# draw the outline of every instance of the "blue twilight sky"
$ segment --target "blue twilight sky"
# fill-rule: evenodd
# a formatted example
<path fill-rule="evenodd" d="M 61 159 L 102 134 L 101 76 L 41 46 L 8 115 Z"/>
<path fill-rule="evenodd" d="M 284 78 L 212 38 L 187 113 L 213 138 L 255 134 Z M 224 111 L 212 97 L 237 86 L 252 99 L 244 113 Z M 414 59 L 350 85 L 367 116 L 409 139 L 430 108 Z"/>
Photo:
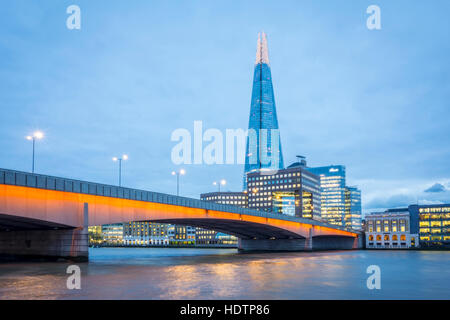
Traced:
<path fill-rule="evenodd" d="M 297 1 L 180 1 L 4 0 L 0 9 L 0 167 L 28 171 L 31 165 L 31 143 L 24 137 L 38 128 L 45 133 L 45 138 L 37 144 L 36 172 L 112 184 L 117 183 L 117 165 L 110 158 L 126 152 L 130 157 L 123 167 L 123 181 L 126 186 L 168 193 L 176 192 L 175 178 L 169 173 L 177 167 L 171 162 L 171 133 L 179 127 L 192 131 L 194 120 L 202 120 L 204 128 L 247 128 L 257 34 L 262 29 L 268 34 L 269 50 L 282 143 L 286 165 L 294 161 L 296 153 L 307 156 L 309 165 L 344 164 L 347 169 L 347 183 L 362 188 L 364 212 L 419 202 L 424 203 L 450 202 L 450 40 L 449 1 Z M 181 194 L 197 198 L 201 192 L 214 190 L 212 181 L 223 178 L 228 181 L 227 190 L 241 190 L 243 165 L 184 165 L 187 173 L 182 179 Z M 381 6 L 382 31 L 369 31 L 366 26 L 366 9 L 371 3 Z M 81 30 L 67 30 L 66 25 L 66 9 L 71 3 L 81 7 Z"/>

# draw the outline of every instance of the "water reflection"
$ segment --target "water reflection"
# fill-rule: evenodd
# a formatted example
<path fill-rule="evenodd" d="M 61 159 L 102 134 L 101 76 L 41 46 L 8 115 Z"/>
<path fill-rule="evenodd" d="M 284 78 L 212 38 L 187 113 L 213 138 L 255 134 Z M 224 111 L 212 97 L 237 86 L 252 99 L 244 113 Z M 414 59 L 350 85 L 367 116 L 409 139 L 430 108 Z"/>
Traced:
<path fill-rule="evenodd" d="M 354 251 L 299 253 L 241 254 L 233 250 L 187 249 L 98 248 L 91 250 L 91 263 L 80 264 L 82 272 L 82 290 L 66 290 L 67 271 L 68 263 L 12 263 L 0 265 L 0 299 L 373 299 L 450 299 L 450 270 L 446 267 L 450 261 L 450 252 L 400 251 Z M 366 286 L 366 267 L 372 264 L 379 265 L 382 271 L 382 290 L 368 290 Z"/>

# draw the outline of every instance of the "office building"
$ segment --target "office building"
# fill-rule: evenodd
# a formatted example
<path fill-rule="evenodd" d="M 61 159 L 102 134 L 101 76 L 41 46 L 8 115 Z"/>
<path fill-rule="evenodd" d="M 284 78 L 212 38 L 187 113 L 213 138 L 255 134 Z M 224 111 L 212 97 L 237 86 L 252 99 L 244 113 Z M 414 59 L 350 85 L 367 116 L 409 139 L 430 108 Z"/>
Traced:
<path fill-rule="evenodd" d="M 320 177 L 321 210 L 321 218 L 331 224 L 342 226 L 345 226 L 345 209 L 346 177 L 345 166 L 339 165 L 335 165 L 333 166 L 326 166 L 322 167 L 308 168 L 309 171 Z"/>
<path fill-rule="evenodd" d="M 220 232 L 215 231 L 201 228 L 196 228 L 196 245 L 203 246 L 203 245 L 210 246 L 223 246 L 225 245 L 230 246 L 237 246 L 237 237 Z M 209 201 L 222 204 L 239 206 L 244 208 L 248 207 L 248 197 L 247 192 L 212 192 L 210 193 L 201 194 L 200 198 L 205 201 Z"/>
<path fill-rule="evenodd" d="M 207 193 L 201 194 L 200 199 L 204 201 L 209 201 L 222 204 L 233 205 L 246 208 L 248 204 L 248 197 L 246 192 L 210 192 L 212 193 Z"/>
<path fill-rule="evenodd" d="M 408 208 L 412 218 L 412 228 L 418 230 L 421 248 L 450 248 L 450 204 L 440 204 L 438 205 L 410 205 Z"/>
<path fill-rule="evenodd" d="M 320 219 L 320 178 L 306 169 L 306 162 L 297 162 L 285 169 L 279 170 L 272 174 L 262 171 L 251 172 L 247 174 L 248 194 L 248 207 L 264 211 L 312 219 Z"/>
<path fill-rule="evenodd" d="M 244 175 L 244 190 L 247 190 L 246 179 L 247 173 L 265 169 L 278 170 L 284 167 L 282 151 L 276 109 L 271 72 L 269 61 L 267 40 L 265 32 L 258 35 L 257 51 L 254 72 L 252 95 L 249 122 L 249 135 L 247 139 Z"/>
<path fill-rule="evenodd" d="M 109 225 L 104 225 L 100 228 L 102 228 L 102 234 L 103 242 L 102 240 L 103 245 L 110 246 L 123 245 L 123 224 L 111 224 Z"/>
<path fill-rule="evenodd" d="M 88 226 L 89 241 L 89 245 L 96 246 L 98 246 L 102 244 L 103 242 L 102 227 L 100 226 L 90 226 L 89 228 Z"/>
<path fill-rule="evenodd" d="M 234 236 L 220 232 L 215 231 L 201 228 L 197 228 L 196 233 L 196 246 L 226 246 L 235 247 L 237 246 L 238 238 Z"/>
<path fill-rule="evenodd" d="M 356 187 L 345 187 L 345 226 L 352 229 L 357 230 L 362 230 L 362 219 L 361 196 L 361 191 Z"/>
<path fill-rule="evenodd" d="M 402 249 L 415 248 L 419 247 L 419 235 L 411 230 L 411 219 L 409 209 L 391 209 L 381 213 L 373 213 L 365 216 L 366 232 L 366 248 L 371 249 Z"/>
<path fill-rule="evenodd" d="M 170 245 L 195 245 L 196 237 L 196 227 L 177 225 L 168 225 L 167 232 L 169 237 L 169 241 Z"/>
<path fill-rule="evenodd" d="M 145 221 L 141 222 L 130 222 L 124 224 L 124 244 L 130 246 L 162 246 L 169 245 L 168 225 L 166 224 L 156 223 Z"/>

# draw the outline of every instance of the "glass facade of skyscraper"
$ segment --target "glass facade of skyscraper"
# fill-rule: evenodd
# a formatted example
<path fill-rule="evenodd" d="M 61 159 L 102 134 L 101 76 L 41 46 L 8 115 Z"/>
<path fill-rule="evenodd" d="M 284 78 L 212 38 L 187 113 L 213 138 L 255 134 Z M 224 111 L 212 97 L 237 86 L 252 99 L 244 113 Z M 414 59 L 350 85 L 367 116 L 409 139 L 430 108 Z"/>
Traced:
<path fill-rule="evenodd" d="M 244 176 L 244 191 L 247 187 L 246 182 L 246 174 L 252 172 L 263 169 L 277 170 L 284 167 L 276 110 L 272 81 L 271 70 L 269 64 L 267 42 L 266 35 L 263 33 L 258 36 L 257 54 L 254 72 L 253 86 L 249 122 L 249 134 L 247 140 Z"/>
<path fill-rule="evenodd" d="M 358 188 L 354 187 L 346 187 L 345 192 L 345 226 L 357 230 L 361 230 L 362 226 L 362 219 L 361 196 L 361 192 Z"/>
<path fill-rule="evenodd" d="M 345 185 L 346 181 L 345 166 L 340 165 L 330 166 L 311 168 L 306 169 L 320 177 L 321 208 L 321 218 L 327 221 L 328 223 L 341 226 L 345 226 L 345 220 L 346 210 L 345 201 L 346 187 Z"/>

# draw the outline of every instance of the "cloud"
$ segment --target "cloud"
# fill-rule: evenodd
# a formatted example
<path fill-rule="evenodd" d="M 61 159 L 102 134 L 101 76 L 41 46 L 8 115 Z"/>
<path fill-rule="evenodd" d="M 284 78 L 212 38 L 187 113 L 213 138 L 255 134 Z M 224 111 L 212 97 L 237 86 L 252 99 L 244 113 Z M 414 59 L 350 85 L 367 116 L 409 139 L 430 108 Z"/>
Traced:
<path fill-rule="evenodd" d="M 375 198 L 368 202 L 365 208 L 368 209 L 392 208 L 405 207 L 410 206 L 408 205 L 415 203 L 417 200 L 412 196 L 404 194 L 397 194 L 399 195 L 394 195 L 386 198 L 380 197 Z"/>
<path fill-rule="evenodd" d="M 424 199 L 422 200 L 423 199 L 419 200 L 419 204 L 422 205 L 431 205 L 444 204 L 444 202 L 443 201 L 435 200 L 428 200 Z"/>
<path fill-rule="evenodd" d="M 435 183 L 434 185 L 424 191 L 425 192 L 430 193 L 434 193 L 445 192 L 446 190 L 445 186 L 439 183 Z"/>

